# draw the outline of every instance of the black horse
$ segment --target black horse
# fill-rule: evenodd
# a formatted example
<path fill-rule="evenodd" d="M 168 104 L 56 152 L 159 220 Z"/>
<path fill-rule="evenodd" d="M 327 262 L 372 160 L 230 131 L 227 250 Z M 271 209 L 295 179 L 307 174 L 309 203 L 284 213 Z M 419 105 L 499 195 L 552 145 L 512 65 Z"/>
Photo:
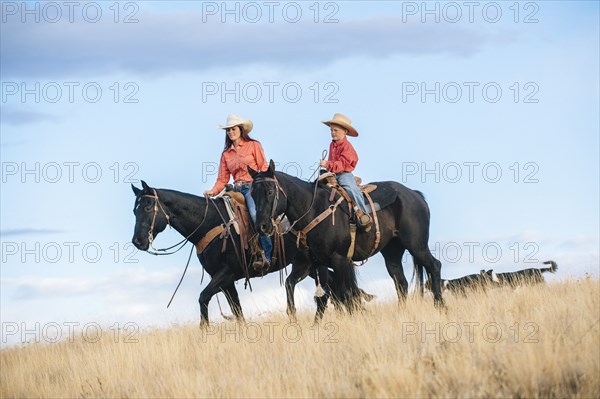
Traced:
<path fill-rule="evenodd" d="M 136 197 L 134 211 L 136 221 L 132 243 L 139 249 L 145 251 L 149 249 L 152 240 L 169 224 L 184 237 L 195 245 L 214 228 L 224 223 L 221 215 L 228 215 L 223 202 L 172 190 L 150 188 L 143 180 L 141 189 L 131 185 Z M 224 293 L 235 317 L 240 322 L 244 320 L 242 309 L 234 282 L 245 277 L 251 278 L 264 275 L 251 268 L 244 267 L 240 260 L 240 239 L 235 230 L 231 228 L 231 239 L 225 238 L 227 242 L 223 252 L 223 241 L 217 237 L 201 252 L 197 254 L 204 269 L 212 278 L 200 295 L 199 299 L 201 315 L 201 324 L 208 324 L 208 304 L 212 297 L 220 291 Z M 287 237 L 284 241 L 286 265 L 292 262 L 300 269 L 312 268 L 306 251 L 298 250 L 292 237 Z M 276 262 L 266 272 L 270 273 L 280 270 L 283 262 Z M 370 296 L 361 291 L 364 298 L 369 300 Z M 246 259 L 250 260 L 250 252 L 246 251 Z M 328 284 L 334 284 L 333 280 Z"/>
<path fill-rule="evenodd" d="M 362 262 L 374 253 L 381 252 L 385 260 L 386 267 L 395 284 L 398 297 L 401 302 L 407 297 L 408 285 L 401 262 L 405 250 L 411 252 L 422 291 L 424 266 L 430 277 L 436 306 L 443 306 L 440 282 L 441 262 L 433 257 L 428 247 L 430 215 L 429 208 L 422 194 L 393 181 L 371 183 L 378 186 L 372 194 L 373 199 L 383 204 L 377 215 L 380 226 L 380 240 L 375 249 L 376 227 L 367 232 L 358 229 L 355 240 L 355 249 L 352 260 Z M 295 225 L 295 231 L 300 231 L 333 203 L 329 201 L 331 190 L 324 186 L 306 182 L 282 172 L 276 172 L 272 159 L 266 172 L 249 171 L 253 178 L 252 195 L 257 205 L 256 227 L 263 234 L 270 235 L 274 233 L 273 220 L 279 215 L 285 214 Z M 317 225 L 305 236 L 312 264 L 318 265 L 318 275 L 327 282 L 328 266 L 336 272 L 336 279 L 342 293 L 341 300 L 346 304 L 356 304 L 358 294 L 353 263 L 347 257 L 351 240 L 349 230 L 349 214 L 347 206 L 339 205 L 330 217 Z M 293 306 L 293 293 L 296 283 L 306 277 L 310 263 L 294 265 L 286 283 L 288 305 Z M 319 318 L 323 313 L 329 295 L 325 295 L 317 304 Z M 326 294 L 330 294 L 330 287 L 325 287 Z M 331 223 L 330 218 L 335 218 L 335 225 Z"/>

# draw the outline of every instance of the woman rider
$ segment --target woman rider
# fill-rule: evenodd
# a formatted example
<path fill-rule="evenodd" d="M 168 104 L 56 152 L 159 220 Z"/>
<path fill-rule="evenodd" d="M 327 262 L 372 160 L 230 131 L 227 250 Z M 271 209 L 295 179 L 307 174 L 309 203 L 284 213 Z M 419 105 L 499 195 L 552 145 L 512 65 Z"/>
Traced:
<path fill-rule="evenodd" d="M 224 126 L 220 125 L 218 127 L 225 130 L 225 145 L 221 156 L 217 179 L 212 189 L 204 191 L 204 195 L 208 197 L 216 195 L 221 192 L 233 175 L 234 190 L 243 193 L 253 224 L 256 220 L 256 205 L 250 193 L 252 179 L 247 170 L 248 166 L 257 171 L 267 171 L 268 165 L 260 141 L 250 138 L 249 134 L 253 127 L 252 121 L 244 119 L 236 115 L 229 115 Z M 253 263 L 253 268 L 258 271 L 265 271 L 270 265 L 273 247 L 270 238 L 264 235 L 259 235 L 259 241 L 262 248 L 261 259 Z"/>

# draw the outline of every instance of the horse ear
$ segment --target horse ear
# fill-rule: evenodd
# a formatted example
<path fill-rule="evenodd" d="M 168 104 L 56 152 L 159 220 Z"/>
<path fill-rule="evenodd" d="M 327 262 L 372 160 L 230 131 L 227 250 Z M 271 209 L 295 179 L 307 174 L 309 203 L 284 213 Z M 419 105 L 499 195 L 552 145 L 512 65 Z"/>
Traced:
<path fill-rule="evenodd" d="M 268 169 L 271 174 L 274 174 L 275 170 L 275 165 L 273 160 L 271 159 L 269 163 L 269 167 Z"/>
<path fill-rule="evenodd" d="M 134 193 L 137 196 L 135 197 L 139 196 L 139 195 L 142 191 L 142 190 L 136 187 L 132 184 L 131 185 L 132 189 Z"/>
<path fill-rule="evenodd" d="M 254 180 L 255 176 L 258 172 L 254 170 L 249 166 L 247 166 L 247 170 L 250 175 Z"/>
<path fill-rule="evenodd" d="M 151 190 L 150 188 L 145 181 L 142 180 L 141 182 L 142 184 L 143 190 L 147 192 Z"/>

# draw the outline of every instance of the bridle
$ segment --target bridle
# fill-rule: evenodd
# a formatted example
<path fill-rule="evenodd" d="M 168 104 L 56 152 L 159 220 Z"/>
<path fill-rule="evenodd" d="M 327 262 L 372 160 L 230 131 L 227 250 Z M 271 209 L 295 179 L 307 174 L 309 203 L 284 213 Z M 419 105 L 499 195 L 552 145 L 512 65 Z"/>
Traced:
<path fill-rule="evenodd" d="M 271 214 L 271 221 L 273 226 L 277 229 L 277 225 L 276 221 L 282 222 L 281 221 L 285 215 L 285 210 L 283 213 L 276 217 L 275 216 L 279 198 L 279 191 L 281 191 L 288 200 L 288 196 L 281 186 L 274 174 L 273 177 L 259 177 L 259 180 L 254 180 L 252 184 L 260 183 L 265 182 L 274 182 L 276 189 L 275 199 L 274 197 L 273 204 Z M 307 210 L 288 227 L 285 232 L 281 232 L 280 234 L 285 234 L 291 231 L 293 232 L 293 228 L 297 222 L 306 216 L 311 210 L 315 200 L 319 180 L 315 179 L 314 188 L 311 203 Z M 324 160 L 327 155 L 327 150 L 323 150 L 321 160 Z M 309 179 L 319 170 L 317 167 Z"/>
<path fill-rule="evenodd" d="M 188 240 L 203 224 L 206 219 L 208 208 L 208 200 L 206 203 L 203 219 L 195 229 L 186 237 L 178 243 L 167 248 L 161 249 L 155 249 L 152 244 L 154 239 L 153 234 L 157 215 L 160 208 L 167 221 L 168 226 L 173 227 L 170 221 L 170 217 L 164 209 L 158 197 L 156 189 L 152 189 L 152 195 L 148 194 L 144 194 L 139 197 L 138 201 L 143 197 L 148 197 L 154 199 L 154 203 L 152 220 L 148 234 L 149 247 L 153 249 L 152 251 L 149 250 L 145 251 L 153 255 L 168 255 L 173 254 L 179 251 L 187 244 Z M 192 246 L 183 274 L 172 296 L 167 305 L 168 309 L 173 300 L 175 295 L 179 288 L 187 271 L 194 248 L 194 246 Z M 169 252 L 165 252 L 177 246 L 180 246 L 175 251 Z"/>
<path fill-rule="evenodd" d="M 165 217 L 168 225 L 172 228 L 173 227 L 170 221 L 170 217 L 165 210 L 158 197 L 156 189 L 152 189 L 153 194 L 144 194 L 140 196 L 140 200 L 143 197 L 148 197 L 154 199 L 153 215 L 148 235 L 149 247 L 153 249 L 145 251 L 153 255 L 168 255 L 176 253 L 184 247 L 191 236 L 199 230 L 206 218 L 208 207 L 208 202 L 207 200 L 203 219 L 199 225 L 186 237 L 185 237 L 179 242 L 167 248 L 157 249 L 153 247 L 154 233 L 155 224 L 159 209 Z M 171 252 L 165 252 L 176 247 L 180 247 Z"/>
<path fill-rule="evenodd" d="M 258 180 L 253 181 L 253 185 L 258 183 L 273 182 L 276 188 L 275 195 L 273 201 L 271 213 L 271 222 L 275 227 L 275 220 L 282 218 L 285 212 L 278 216 L 276 215 L 279 198 L 279 191 L 284 195 L 286 199 L 288 198 L 286 193 L 281 186 L 278 181 L 275 177 L 269 178 L 271 177 L 263 177 Z"/>
<path fill-rule="evenodd" d="M 161 210 L 165 217 L 167 221 L 167 225 L 171 226 L 170 223 L 170 218 L 168 214 L 167 214 L 159 200 L 158 196 L 155 189 L 152 189 L 153 193 L 152 195 L 148 194 L 141 195 L 140 198 L 144 197 L 148 197 L 154 199 L 153 215 L 149 231 L 148 232 L 148 239 L 150 247 L 154 249 L 152 245 L 154 238 L 154 234 L 153 234 L 155 226 L 156 219 L 159 209 Z"/>
<path fill-rule="evenodd" d="M 276 217 L 277 208 L 279 197 L 279 191 L 281 191 L 287 199 L 288 197 L 285 191 L 284 191 L 276 177 L 259 177 L 259 179 L 253 181 L 253 185 L 258 183 L 269 182 L 273 182 L 276 187 L 276 191 L 272 206 L 271 217 L 271 221 L 273 226 L 277 229 L 277 221 L 281 222 L 285 214 L 285 212 Z M 311 210 L 315 200 L 318 184 L 318 180 L 315 180 L 313 194 L 311 202 L 308 208 L 300 217 L 293 221 L 290 225 L 284 232 L 280 232 L 279 234 L 286 234 L 291 231 L 294 232 L 293 228 L 297 222 L 304 218 Z"/>

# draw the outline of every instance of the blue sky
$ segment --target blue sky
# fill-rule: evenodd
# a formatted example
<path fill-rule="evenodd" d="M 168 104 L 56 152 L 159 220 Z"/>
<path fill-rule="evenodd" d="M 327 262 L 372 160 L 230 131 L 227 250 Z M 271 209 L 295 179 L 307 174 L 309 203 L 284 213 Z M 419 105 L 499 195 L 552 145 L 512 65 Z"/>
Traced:
<path fill-rule="evenodd" d="M 561 268 L 549 281 L 599 274 L 599 13 L 597 1 L 479 2 L 472 9 L 460 2 L 415 2 L 278 2 L 271 11 L 263 2 L 229 2 L 227 15 L 219 2 L 168 2 L 81 3 L 71 11 L 63 2 L 50 9 L 42 3 L 1 2 L 1 156 L 2 160 L 0 306 L 2 323 L 95 322 L 103 324 L 133 322 L 146 326 L 198 320 L 197 298 L 202 287 L 199 263 L 194 263 L 169 311 L 164 308 L 186 262 L 187 252 L 159 258 L 134 251 L 129 243 L 134 228 L 132 183 L 143 179 L 153 186 L 199 194 L 214 184 L 214 169 L 223 144 L 223 132 L 215 128 L 232 112 L 254 120 L 254 135 L 279 167 L 308 179 L 330 139 L 328 129 L 319 122 L 339 112 L 349 115 L 361 136 L 352 140 L 361 158 L 356 173 L 366 181 L 395 180 L 425 193 L 432 212 L 431 247 L 443 263 L 442 275 L 452 278 L 490 267 L 499 272 L 537 266 L 546 259 L 556 260 Z M 256 281 L 252 294 L 238 285 L 247 315 L 284 311 L 285 300 L 275 274 Z M 359 270 L 360 284 L 384 300 L 394 298 L 393 287 L 378 254 Z M 311 308 L 312 281 L 300 284 L 298 298 L 303 308 Z M 157 246 L 169 246 L 181 238 L 173 231 L 166 231 L 157 239 Z M 220 320 L 216 303 L 210 303 L 212 319 Z M 407 275 L 412 272 L 411 258 L 405 257 Z"/>

